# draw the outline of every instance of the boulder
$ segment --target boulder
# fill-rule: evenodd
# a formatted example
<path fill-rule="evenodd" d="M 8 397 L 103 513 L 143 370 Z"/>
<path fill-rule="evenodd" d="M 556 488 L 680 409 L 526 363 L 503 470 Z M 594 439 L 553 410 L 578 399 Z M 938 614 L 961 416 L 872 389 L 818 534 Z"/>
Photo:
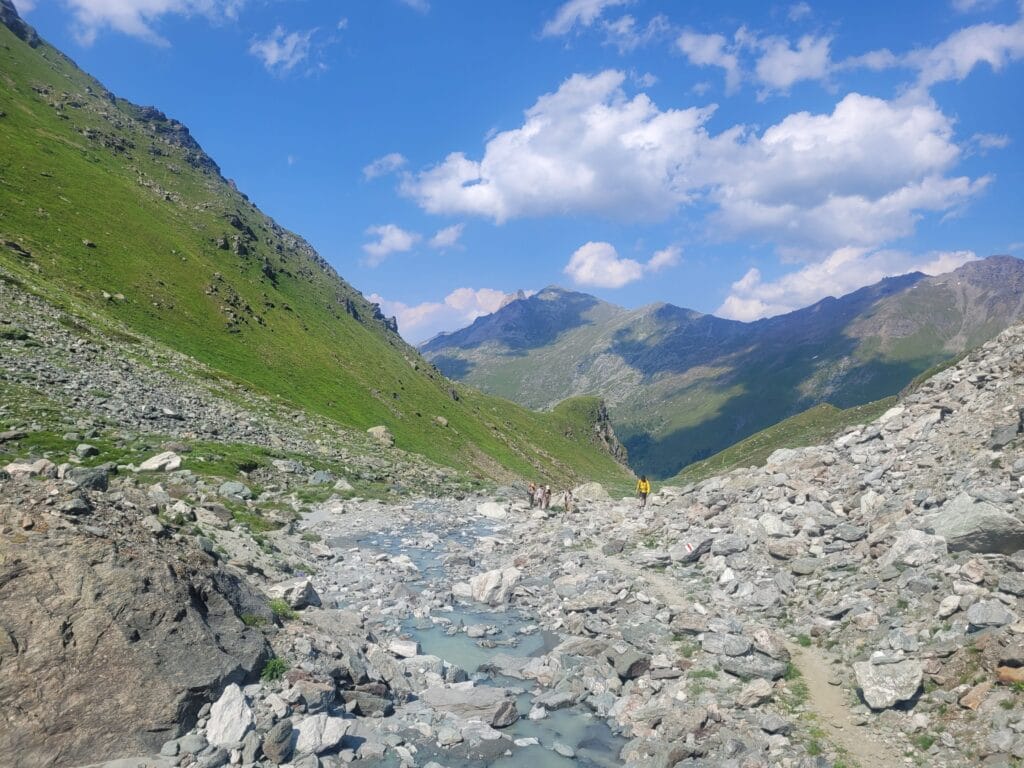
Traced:
<path fill-rule="evenodd" d="M 517 568 L 510 567 L 502 569 L 497 569 L 483 573 L 471 578 L 469 582 L 470 594 L 473 600 L 495 606 L 503 604 L 508 600 L 512 588 L 518 583 L 521 573 Z"/>
<path fill-rule="evenodd" d="M 978 601 L 969 607 L 966 614 L 967 622 L 975 629 L 980 629 L 1005 626 L 1016 621 L 1016 614 L 1000 601 L 994 599 Z"/>
<path fill-rule="evenodd" d="M 519 712 L 516 703 L 512 698 L 504 701 L 499 705 L 490 722 L 491 726 L 495 728 L 503 728 L 511 725 L 519 719 Z"/>
<path fill-rule="evenodd" d="M 380 444 L 386 447 L 392 447 L 395 441 L 393 436 L 389 429 L 385 426 L 380 425 L 369 428 L 366 432 Z"/>
<path fill-rule="evenodd" d="M 609 646 L 605 652 L 605 657 L 613 667 L 617 675 L 624 680 L 628 680 L 638 677 L 650 669 L 651 660 L 649 656 L 644 655 L 625 643 L 616 643 Z"/>
<path fill-rule="evenodd" d="M 503 688 L 488 686 L 475 686 L 473 682 L 465 682 L 427 688 L 420 694 L 420 698 L 433 709 L 470 719 L 475 718 L 490 723 L 508 698 L 508 692 Z"/>
<path fill-rule="evenodd" d="M 902 564 L 914 567 L 933 562 L 946 553 L 947 549 L 946 540 L 941 536 L 932 535 L 920 530 L 912 529 L 899 534 L 887 553 L 879 560 L 882 566 Z"/>
<path fill-rule="evenodd" d="M 744 656 L 723 656 L 718 659 L 722 670 L 745 679 L 754 678 L 762 678 L 766 680 L 776 680 L 781 678 L 786 674 L 787 664 L 757 652 Z"/>
<path fill-rule="evenodd" d="M 905 660 L 895 663 L 877 664 L 870 661 L 858 662 L 853 665 L 857 681 L 866 702 L 872 709 L 879 710 L 890 708 L 901 702 L 912 699 L 921 687 L 923 676 L 923 671 L 920 662 L 913 660 Z"/>
<path fill-rule="evenodd" d="M 151 754 L 195 725 L 201 707 L 217 700 L 228 685 L 255 679 L 270 653 L 264 635 L 241 621 L 241 615 L 270 616 L 264 601 L 238 575 L 219 566 L 197 548 L 154 536 L 136 520 L 97 504 L 89 523 L 106 527 L 102 537 L 76 527 L 32 534 L 0 560 L 0 614 L 4 628 L 0 632 L 0 706 L 5 709 L 4 727 L 0 728 L 0 755 L 18 755 L 17 766 L 53 764 L 83 765 L 135 754 Z"/>
<path fill-rule="evenodd" d="M 600 483 L 594 482 L 584 484 L 573 489 L 573 495 L 576 500 L 581 501 L 606 501 L 610 500 L 610 496 L 605 488 Z"/>
<path fill-rule="evenodd" d="M 245 735 L 254 724 L 255 718 L 238 685 L 231 683 L 211 708 L 205 732 L 207 741 L 216 746 L 229 746 L 241 741 Z"/>
<path fill-rule="evenodd" d="M 297 610 L 310 606 L 320 607 L 321 600 L 309 577 L 297 577 L 266 587 L 266 593 L 270 599 L 284 599 L 290 607 Z"/>
<path fill-rule="evenodd" d="M 420 654 L 420 647 L 418 641 L 397 638 L 393 638 L 388 645 L 388 649 L 391 653 L 400 658 L 409 658 L 414 657 Z"/>
<path fill-rule="evenodd" d="M 489 519 L 496 520 L 505 520 L 508 515 L 508 509 L 506 505 L 496 502 L 491 501 L 478 504 L 476 508 L 477 514 Z"/>
<path fill-rule="evenodd" d="M 12 462 L 4 466 L 4 470 L 10 477 L 25 476 L 43 476 L 52 478 L 57 476 L 57 468 L 54 463 L 46 459 L 39 459 L 37 460 L 24 460 Z"/>
<path fill-rule="evenodd" d="M 182 463 L 182 458 L 177 454 L 172 451 L 165 451 L 146 460 L 137 467 L 137 471 L 153 472 L 160 471 L 174 471 L 180 468 Z"/>
<path fill-rule="evenodd" d="M 331 750 L 338 746 L 342 741 L 347 732 L 352 721 L 339 717 L 333 717 L 325 713 L 320 713 L 304 719 L 293 725 L 294 730 L 297 734 L 295 741 L 295 752 L 318 755 Z"/>
<path fill-rule="evenodd" d="M 1011 554 L 1024 547 L 1024 523 L 1002 507 L 989 501 L 978 501 L 964 491 L 941 507 L 938 513 L 927 519 L 936 534 L 945 537 L 950 551 Z"/>
<path fill-rule="evenodd" d="M 678 563 L 689 563 L 696 562 L 702 556 L 710 551 L 715 538 L 709 534 L 695 534 L 691 531 L 685 540 L 669 548 L 668 553 L 671 560 Z"/>

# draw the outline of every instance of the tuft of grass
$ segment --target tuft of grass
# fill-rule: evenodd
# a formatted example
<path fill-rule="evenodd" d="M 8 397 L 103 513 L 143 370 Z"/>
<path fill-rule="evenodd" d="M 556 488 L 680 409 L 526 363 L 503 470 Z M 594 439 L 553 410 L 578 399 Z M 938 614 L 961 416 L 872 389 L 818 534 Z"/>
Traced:
<path fill-rule="evenodd" d="M 273 657 L 266 662 L 260 675 L 261 680 L 269 682 L 281 679 L 289 667 L 286 661 L 279 657 Z"/>
<path fill-rule="evenodd" d="M 812 640 L 810 636 L 806 634 L 802 634 L 797 637 L 797 641 L 800 646 L 804 648 L 812 647 Z"/>
<path fill-rule="evenodd" d="M 920 734 L 914 738 L 913 743 L 920 751 L 928 751 L 935 742 L 935 737 L 929 734 Z"/>
<path fill-rule="evenodd" d="M 273 614 L 277 617 L 283 620 L 292 620 L 298 618 L 298 613 L 282 598 L 275 598 L 270 601 L 268 605 Z"/>
<path fill-rule="evenodd" d="M 261 615 L 249 613 L 242 613 L 240 618 L 244 625 L 248 627 L 260 627 L 267 624 L 267 620 Z"/>

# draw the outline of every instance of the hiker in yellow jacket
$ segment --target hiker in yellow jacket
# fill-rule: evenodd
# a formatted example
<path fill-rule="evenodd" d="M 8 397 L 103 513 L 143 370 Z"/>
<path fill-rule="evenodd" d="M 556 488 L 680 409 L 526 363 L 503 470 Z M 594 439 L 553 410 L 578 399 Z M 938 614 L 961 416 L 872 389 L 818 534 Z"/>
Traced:
<path fill-rule="evenodd" d="M 651 483 L 647 480 L 646 475 L 641 475 L 641 476 L 636 485 L 636 491 L 640 499 L 640 508 L 642 509 L 646 508 L 647 498 L 651 490 Z"/>

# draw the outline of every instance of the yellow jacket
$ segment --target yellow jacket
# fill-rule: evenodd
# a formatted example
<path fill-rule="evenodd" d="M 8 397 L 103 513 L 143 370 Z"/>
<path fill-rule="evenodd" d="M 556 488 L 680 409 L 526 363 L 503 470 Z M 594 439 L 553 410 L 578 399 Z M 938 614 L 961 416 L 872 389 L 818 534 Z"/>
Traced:
<path fill-rule="evenodd" d="M 649 481 L 645 480 L 638 480 L 636 490 L 638 493 L 642 493 L 649 494 L 651 490 L 651 486 Z"/>

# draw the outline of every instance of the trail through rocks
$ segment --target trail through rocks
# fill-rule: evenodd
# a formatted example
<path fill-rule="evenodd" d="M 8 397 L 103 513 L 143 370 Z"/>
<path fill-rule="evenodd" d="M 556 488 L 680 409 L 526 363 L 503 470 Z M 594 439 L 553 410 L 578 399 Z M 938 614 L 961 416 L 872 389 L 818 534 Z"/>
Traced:
<path fill-rule="evenodd" d="M 833 685 L 831 681 L 837 679 L 829 667 L 829 662 L 817 648 L 809 647 L 790 646 L 793 662 L 799 670 L 808 690 L 808 710 L 816 716 L 817 723 L 825 732 L 830 740 L 848 754 L 859 768 L 887 768 L 892 765 L 892 750 L 885 747 L 865 724 L 857 724 L 857 717 L 851 712 L 848 702 L 849 690 L 839 685 Z"/>
<path fill-rule="evenodd" d="M 830 684 L 829 680 L 833 677 L 827 661 L 818 649 L 790 645 L 792 659 L 808 689 L 807 712 L 814 720 L 806 725 L 817 725 L 823 728 L 831 742 L 847 754 L 856 768 L 887 768 L 892 765 L 891 754 L 865 724 L 857 725 L 857 717 L 852 711 L 846 699 L 848 691 L 842 687 Z M 672 609 L 686 603 L 677 582 L 658 572 L 637 567 L 618 559 L 605 556 L 598 547 L 588 553 L 600 564 L 634 580 L 649 585 L 649 592 Z"/>

